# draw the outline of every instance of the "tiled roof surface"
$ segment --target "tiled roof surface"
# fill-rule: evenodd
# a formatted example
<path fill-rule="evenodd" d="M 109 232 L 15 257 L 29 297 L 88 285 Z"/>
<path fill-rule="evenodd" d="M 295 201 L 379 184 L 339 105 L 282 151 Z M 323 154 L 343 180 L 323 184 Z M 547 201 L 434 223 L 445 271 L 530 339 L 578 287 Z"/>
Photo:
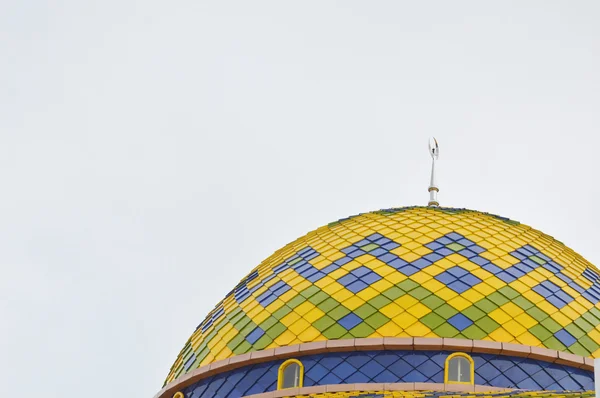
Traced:
<path fill-rule="evenodd" d="M 338 221 L 313 231 L 280 249 L 251 271 L 201 323 L 185 345 L 172 367 L 166 382 L 208 363 L 252 351 L 312 341 L 369 337 L 451 337 L 516 343 L 560 350 L 586 356 L 600 356 L 600 278 L 598 270 L 579 255 L 555 239 L 525 225 L 495 215 L 463 209 L 410 207 L 383 210 L 362 214 Z"/>

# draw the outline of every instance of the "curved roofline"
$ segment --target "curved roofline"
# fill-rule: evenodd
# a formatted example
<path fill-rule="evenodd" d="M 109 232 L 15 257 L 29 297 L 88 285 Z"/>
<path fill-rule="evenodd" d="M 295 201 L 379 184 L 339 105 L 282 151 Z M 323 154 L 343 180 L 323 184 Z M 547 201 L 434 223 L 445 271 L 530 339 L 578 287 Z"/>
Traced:
<path fill-rule="evenodd" d="M 198 368 L 191 372 L 183 375 L 164 386 L 153 398 L 169 398 L 178 391 L 195 383 L 211 376 L 246 366 L 275 360 L 301 357 L 308 355 L 332 352 L 344 352 L 382 350 L 413 350 L 417 351 L 436 350 L 448 352 L 456 351 L 491 354 L 529 358 L 550 363 L 556 363 L 586 370 L 594 370 L 594 361 L 590 358 L 551 349 L 524 345 L 480 340 L 472 340 L 456 338 L 402 338 L 385 337 L 381 338 L 364 338 L 337 340 L 330 340 L 286 346 L 247 353 L 211 363 Z"/>

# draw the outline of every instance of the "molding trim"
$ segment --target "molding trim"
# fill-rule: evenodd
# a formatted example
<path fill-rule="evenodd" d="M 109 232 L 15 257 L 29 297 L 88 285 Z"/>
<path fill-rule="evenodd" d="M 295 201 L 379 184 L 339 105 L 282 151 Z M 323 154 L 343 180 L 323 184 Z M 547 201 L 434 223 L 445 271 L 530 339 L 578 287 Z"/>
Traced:
<path fill-rule="evenodd" d="M 157 393 L 153 398 L 170 398 L 178 391 L 203 379 L 217 374 L 250 365 L 281 359 L 295 358 L 309 355 L 333 352 L 342 352 L 384 350 L 398 350 L 457 351 L 532 358 L 538 360 L 551 363 L 556 363 L 590 371 L 594 369 L 594 359 L 551 349 L 516 344 L 479 340 L 474 340 L 451 338 L 423 338 L 419 337 L 407 338 L 384 337 L 382 338 L 365 338 L 321 341 L 274 348 L 244 354 L 217 361 L 198 368 L 170 382 Z M 438 384 L 434 383 L 391 383 L 400 385 L 421 384 Z M 371 384 L 375 386 L 384 384 Z"/>
<path fill-rule="evenodd" d="M 308 387 L 280 390 L 246 396 L 242 398 L 279 398 L 302 395 L 316 394 L 330 392 L 349 392 L 382 391 L 424 391 L 447 392 L 459 392 L 463 393 L 476 392 L 508 392 L 514 389 L 510 389 L 480 385 L 466 385 L 454 384 L 432 383 L 360 383 L 358 384 L 342 384 Z"/>

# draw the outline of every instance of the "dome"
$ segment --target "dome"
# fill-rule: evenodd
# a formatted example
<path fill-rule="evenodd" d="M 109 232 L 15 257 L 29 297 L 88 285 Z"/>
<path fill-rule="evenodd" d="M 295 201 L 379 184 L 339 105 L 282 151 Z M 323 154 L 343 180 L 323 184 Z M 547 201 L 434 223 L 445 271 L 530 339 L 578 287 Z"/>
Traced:
<path fill-rule="evenodd" d="M 465 209 L 426 207 L 403 207 L 364 213 L 334 222 L 310 232 L 277 251 L 244 277 L 199 325 L 184 346 L 166 379 L 165 385 L 205 365 L 252 352 L 313 342 L 365 338 L 396 337 L 450 338 L 509 343 L 545 348 L 586 357 L 600 357 L 600 309 L 600 279 L 598 270 L 582 257 L 555 239 L 523 224 L 496 215 Z"/>

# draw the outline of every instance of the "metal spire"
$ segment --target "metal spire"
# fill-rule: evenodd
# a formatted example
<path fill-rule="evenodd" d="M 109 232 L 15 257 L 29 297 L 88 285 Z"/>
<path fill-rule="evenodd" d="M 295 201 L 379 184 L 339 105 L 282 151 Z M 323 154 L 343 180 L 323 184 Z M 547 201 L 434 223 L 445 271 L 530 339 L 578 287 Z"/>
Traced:
<path fill-rule="evenodd" d="M 437 140 L 432 136 L 429 141 L 429 152 L 432 158 L 432 162 L 431 177 L 429 188 L 430 197 L 429 199 L 428 206 L 437 207 L 439 206 L 437 195 L 439 191 L 436 180 L 435 170 L 436 162 L 439 157 L 439 146 Z"/>

